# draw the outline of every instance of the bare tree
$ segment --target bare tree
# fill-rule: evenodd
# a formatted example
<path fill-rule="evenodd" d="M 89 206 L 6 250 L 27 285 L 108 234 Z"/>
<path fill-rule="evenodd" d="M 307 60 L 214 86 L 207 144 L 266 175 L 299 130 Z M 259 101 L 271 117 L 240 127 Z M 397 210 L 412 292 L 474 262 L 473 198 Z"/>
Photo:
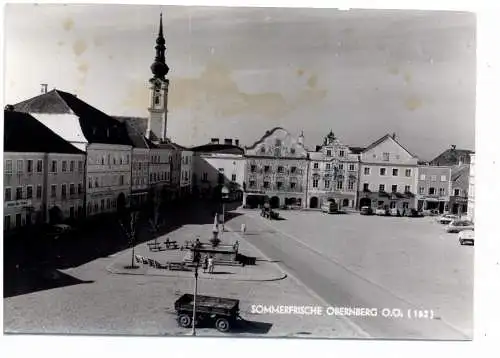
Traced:
<path fill-rule="evenodd" d="M 136 232 L 139 216 L 139 211 L 132 211 L 126 220 L 120 220 L 119 222 L 122 229 L 127 237 L 129 241 L 129 245 L 130 245 L 132 249 L 131 264 L 130 268 L 135 268 L 135 250 L 136 236 Z"/>

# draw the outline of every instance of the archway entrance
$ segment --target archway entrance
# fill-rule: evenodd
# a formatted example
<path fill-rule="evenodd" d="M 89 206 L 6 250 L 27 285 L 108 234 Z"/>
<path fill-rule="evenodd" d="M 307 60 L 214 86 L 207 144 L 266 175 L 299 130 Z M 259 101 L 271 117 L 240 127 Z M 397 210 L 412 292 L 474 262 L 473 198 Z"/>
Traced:
<path fill-rule="evenodd" d="M 369 198 L 363 198 L 361 199 L 360 200 L 360 207 L 366 207 L 364 206 L 371 207 L 371 199 Z"/>
<path fill-rule="evenodd" d="M 318 198 L 316 197 L 312 197 L 310 200 L 310 208 L 318 208 Z"/>
<path fill-rule="evenodd" d="M 270 204 L 271 208 L 279 208 L 280 202 L 279 197 L 275 196 L 273 196 L 270 200 Z"/>
<path fill-rule="evenodd" d="M 63 214 L 60 208 L 56 206 L 55 206 L 50 209 L 49 210 L 49 220 L 50 224 L 57 224 L 62 222 L 63 220 Z"/>
<path fill-rule="evenodd" d="M 344 199 L 342 205 L 344 207 L 348 207 L 349 205 L 349 199 Z"/>

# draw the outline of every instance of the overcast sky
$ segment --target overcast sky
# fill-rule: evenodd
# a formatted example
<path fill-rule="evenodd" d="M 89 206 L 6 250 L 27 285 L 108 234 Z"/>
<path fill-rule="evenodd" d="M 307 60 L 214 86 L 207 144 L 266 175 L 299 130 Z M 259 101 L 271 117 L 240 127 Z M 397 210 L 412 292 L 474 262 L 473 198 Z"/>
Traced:
<path fill-rule="evenodd" d="M 5 14 L 6 54 L 5 103 L 14 103 L 39 94 L 41 83 L 76 94 L 90 104 L 111 115 L 147 116 L 149 67 L 153 60 L 160 11 L 163 10 L 170 83 L 168 136 L 183 145 L 204 144 L 212 137 L 239 138 L 243 144 L 251 144 L 272 127 L 282 126 L 295 135 L 304 130 L 306 146 L 314 147 L 331 128 L 345 143 L 355 146 L 365 146 L 387 133 L 396 132 L 403 145 L 423 159 L 431 159 L 452 144 L 465 149 L 474 149 L 475 81 L 475 15 L 470 13 L 418 11 L 354 10 L 342 12 L 332 9 L 219 8 L 119 5 L 23 5 L 8 5 Z"/>

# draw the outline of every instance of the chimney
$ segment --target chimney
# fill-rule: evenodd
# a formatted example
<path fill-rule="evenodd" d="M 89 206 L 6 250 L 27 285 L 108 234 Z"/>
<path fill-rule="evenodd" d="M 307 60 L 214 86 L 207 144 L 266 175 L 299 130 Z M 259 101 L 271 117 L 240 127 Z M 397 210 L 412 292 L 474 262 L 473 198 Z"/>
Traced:
<path fill-rule="evenodd" d="M 230 138 L 225 138 L 224 140 L 224 144 L 228 145 L 232 145 L 232 139 Z"/>
<path fill-rule="evenodd" d="M 394 131 L 392 134 L 392 139 L 396 140 L 396 134 Z"/>
<path fill-rule="evenodd" d="M 219 144 L 219 138 L 211 138 L 211 144 Z"/>
<path fill-rule="evenodd" d="M 321 150 L 321 146 L 320 145 L 316 145 L 316 152 L 319 152 Z"/>
<path fill-rule="evenodd" d="M 47 90 L 48 84 L 43 83 L 42 85 L 41 83 L 41 92 L 42 94 L 46 94 L 47 92 Z"/>
<path fill-rule="evenodd" d="M 239 146 L 239 139 L 235 139 L 234 142 L 234 144 L 235 146 Z"/>

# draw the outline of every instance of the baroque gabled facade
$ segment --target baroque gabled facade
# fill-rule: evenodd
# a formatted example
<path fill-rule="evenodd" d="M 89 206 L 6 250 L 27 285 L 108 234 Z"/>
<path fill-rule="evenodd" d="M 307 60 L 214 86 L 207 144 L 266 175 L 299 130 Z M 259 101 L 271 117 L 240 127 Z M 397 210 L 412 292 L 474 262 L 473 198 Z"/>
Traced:
<path fill-rule="evenodd" d="M 245 148 L 246 165 L 245 173 L 243 205 L 254 206 L 262 203 L 267 196 L 272 207 L 279 207 L 283 205 L 293 205 L 306 206 L 306 187 L 308 154 L 303 144 L 303 135 L 296 138 L 280 126 L 266 132 L 264 136 L 252 145 Z"/>
<path fill-rule="evenodd" d="M 308 176 L 307 204 L 309 208 L 317 208 L 327 201 L 333 201 L 340 207 L 355 208 L 357 199 L 357 189 L 359 169 L 359 157 L 350 148 L 335 137 L 334 133 L 332 131 L 324 138 L 323 146 L 318 146 L 314 152 L 309 152 Z"/>

